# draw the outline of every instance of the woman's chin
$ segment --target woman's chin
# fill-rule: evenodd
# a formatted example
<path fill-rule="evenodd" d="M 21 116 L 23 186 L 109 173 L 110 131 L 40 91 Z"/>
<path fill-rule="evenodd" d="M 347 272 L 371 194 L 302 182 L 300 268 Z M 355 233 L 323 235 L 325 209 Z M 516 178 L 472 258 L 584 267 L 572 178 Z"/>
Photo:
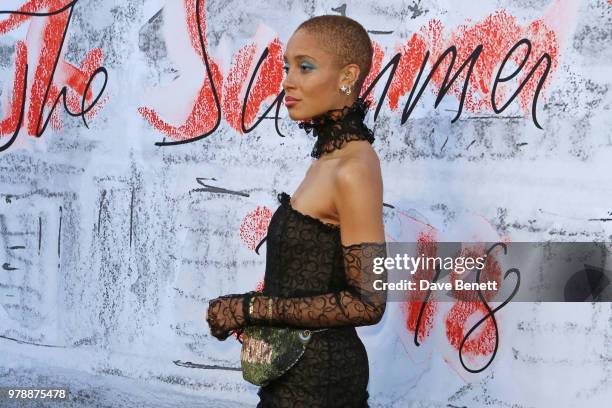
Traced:
<path fill-rule="evenodd" d="M 309 119 L 309 118 L 305 116 L 300 114 L 299 112 L 295 112 L 295 110 L 293 109 L 288 109 L 288 114 L 290 118 L 291 119 L 295 121 L 304 121 Z"/>

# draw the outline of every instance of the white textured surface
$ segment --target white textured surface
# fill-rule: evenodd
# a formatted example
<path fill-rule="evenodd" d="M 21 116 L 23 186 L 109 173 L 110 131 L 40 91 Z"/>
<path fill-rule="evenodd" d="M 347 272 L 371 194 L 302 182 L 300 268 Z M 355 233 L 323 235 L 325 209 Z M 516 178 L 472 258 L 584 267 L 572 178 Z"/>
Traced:
<path fill-rule="evenodd" d="M 87 128 L 61 110 L 62 131 L 47 129 L 40 139 L 28 136 L 24 128 L 14 146 L 0 154 L 0 263 L 17 269 L 0 271 L 0 385 L 38 385 L 37 381 L 56 381 L 91 396 L 90 406 L 217 406 L 238 406 L 220 400 L 255 405 L 257 388 L 243 381 L 239 371 L 184 368 L 172 363 L 177 360 L 232 367 L 239 366 L 239 342 L 219 342 L 210 336 L 202 315 L 208 300 L 222 294 L 249 291 L 264 276 L 265 244 L 257 256 L 240 235 L 243 221 L 259 206 L 275 210 L 277 191 L 294 192 L 306 169 L 313 140 L 285 118 L 283 107 L 279 124 L 287 138 L 278 138 L 272 120 L 265 121 L 251 134 L 238 134 L 224 119 L 214 134 L 195 143 L 161 148 L 153 144 L 167 136 L 150 125 L 136 110 L 143 105 L 155 109 L 171 124 L 180 125 L 190 113 L 204 75 L 202 62 L 190 44 L 181 1 L 78 1 L 64 47 L 65 59 L 78 66 L 90 48 L 101 47 L 109 77 L 106 103 Z M 385 224 L 389 240 L 414 241 L 419 223 L 405 223 L 408 218 L 429 222 L 444 238 L 462 240 L 508 236 L 514 241 L 612 241 L 612 222 L 598 219 L 612 217 L 611 77 L 612 5 L 602 0 L 589 2 L 529 0 L 478 2 L 387 1 L 347 3 L 347 14 L 371 30 L 393 30 L 391 35 L 371 34 L 385 52 L 384 64 L 412 34 L 436 18 L 448 34 L 461 24 L 474 24 L 502 9 L 522 27 L 541 18 L 557 31 L 559 43 L 558 66 L 538 103 L 538 119 L 545 130 L 536 129 L 530 113 L 519 110 L 516 100 L 502 115 L 464 110 L 460 119 L 451 125 L 459 101 L 448 94 L 436 110 L 432 85 L 428 88 L 407 123 L 400 124 L 401 111 L 409 95 L 401 96 L 398 110 L 392 111 L 385 102 L 375 123 L 371 112 L 367 118 L 376 133 L 385 186 Z M 601 407 L 612 401 L 612 304 L 579 304 L 510 304 L 498 313 L 499 349 L 491 366 L 478 375 L 464 371 L 445 333 L 446 304 L 437 312 L 432 331 L 420 347 L 415 347 L 398 304 L 392 304 L 379 327 L 358 328 L 370 356 L 372 407 Z M 206 5 L 208 51 L 226 77 L 240 47 L 255 42 L 259 47 L 276 33 L 284 45 L 295 27 L 310 15 L 330 13 L 342 3 L 280 0 L 262 2 L 208 1 Z M 14 42 L 25 39 L 29 22 L 0 36 L 0 120 L 5 117 L 13 84 Z M 249 193 L 249 197 L 200 191 L 195 177 L 205 177 L 204 184 Z M 0 8 L 13 9 L 24 1 L 9 1 Z M 374 91 L 380 96 L 386 75 Z M 162 17 L 148 21 L 163 7 Z M 485 120 L 472 118 L 479 115 L 495 116 Z"/>

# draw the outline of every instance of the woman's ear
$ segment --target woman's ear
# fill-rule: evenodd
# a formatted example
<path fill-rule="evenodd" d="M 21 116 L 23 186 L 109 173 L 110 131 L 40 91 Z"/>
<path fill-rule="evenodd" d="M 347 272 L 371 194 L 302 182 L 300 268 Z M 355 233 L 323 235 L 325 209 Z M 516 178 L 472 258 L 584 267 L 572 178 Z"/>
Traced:
<path fill-rule="evenodd" d="M 347 64 L 341 71 L 339 86 L 346 85 L 350 86 L 354 86 L 358 78 L 359 78 L 360 70 L 359 66 L 356 64 Z"/>

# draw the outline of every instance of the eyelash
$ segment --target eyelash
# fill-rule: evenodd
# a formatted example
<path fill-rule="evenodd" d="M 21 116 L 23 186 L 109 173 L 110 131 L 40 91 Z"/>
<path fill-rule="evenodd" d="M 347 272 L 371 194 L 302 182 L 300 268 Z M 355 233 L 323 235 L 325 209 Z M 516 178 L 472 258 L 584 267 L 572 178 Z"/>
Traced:
<path fill-rule="evenodd" d="M 310 70 L 313 68 L 307 65 L 302 65 L 299 67 L 304 68 L 308 69 L 306 70 Z M 282 66 L 284 67 L 282 68 L 285 73 L 287 73 L 288 69 L 289 68 L 285 65 L 286 66 Z"/>

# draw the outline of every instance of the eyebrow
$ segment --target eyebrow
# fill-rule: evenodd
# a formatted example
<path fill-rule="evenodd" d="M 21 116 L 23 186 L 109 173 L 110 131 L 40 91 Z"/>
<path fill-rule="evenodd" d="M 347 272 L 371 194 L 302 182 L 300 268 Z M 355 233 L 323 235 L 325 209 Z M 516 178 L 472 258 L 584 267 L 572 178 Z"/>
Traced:
<path fill-rule="evenodd" d="M 308 55 L 302 54 L 300 55 L 296 55 L 295 57 L 296 59 L 307 58 L 314 59 L 312 60 L 317 61 L 316 58 L 313 57 Z M 287 58 L 286 55 L 283 54 L 283 60 L 285 60 L 286 62 Z"/>

